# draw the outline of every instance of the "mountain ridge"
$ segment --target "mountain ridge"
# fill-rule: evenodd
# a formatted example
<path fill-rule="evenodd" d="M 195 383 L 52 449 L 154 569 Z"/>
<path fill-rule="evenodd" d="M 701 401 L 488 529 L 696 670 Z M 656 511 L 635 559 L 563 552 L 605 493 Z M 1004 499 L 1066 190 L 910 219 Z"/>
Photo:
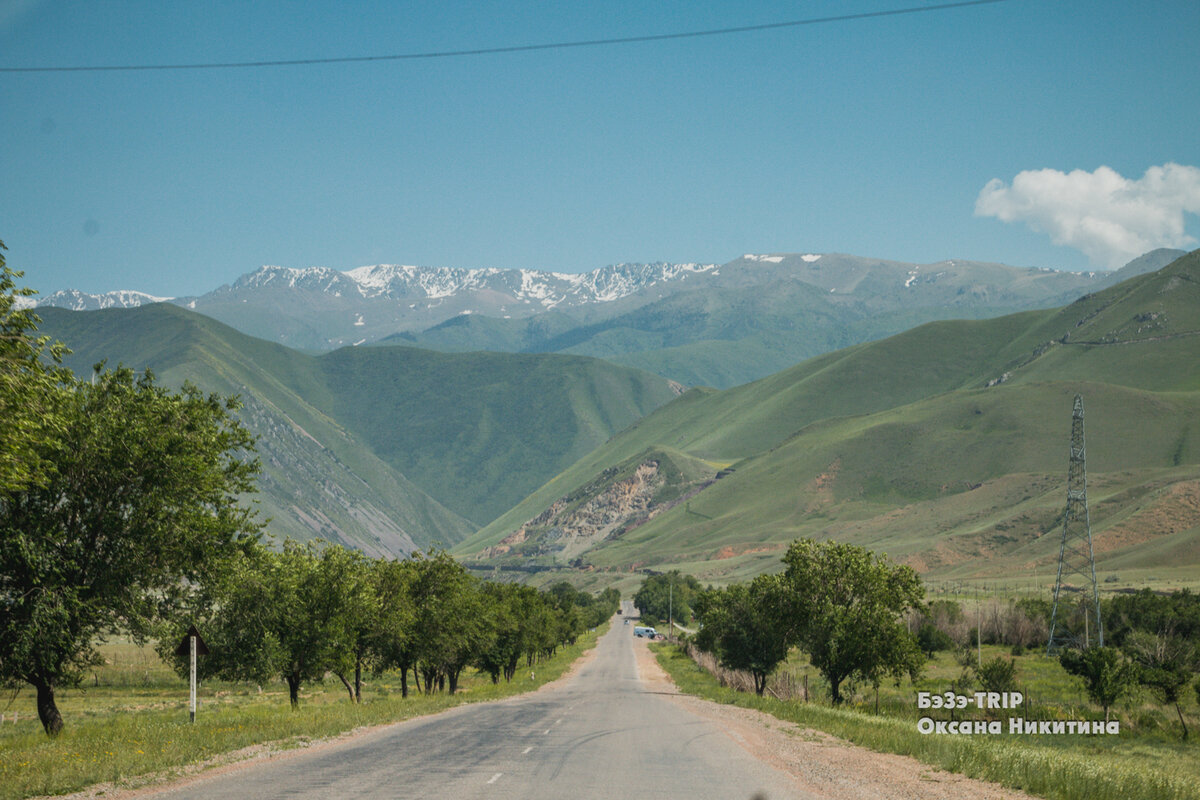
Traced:
<path fill-rule="evenodd" d="M 1027 308 L 1060 305 L 1137 271 L 1156 268 L 1181 252 L 1151 251 L 1118 273 L 1068 272 L 957 260 L 924 265 L 832 253 L 748 254 L 722 265 L 691 263 L 616 264 L 577 274 L 539 270 L 434 268 L 399 265 L 377 265 L 352 268 L 265 266 L 201 296 L 161 299 L 133 292 L 91 295 L 61 291 L 35 302 L 81 309 L 134 306 L 159 299 L 203 313 L 246 333 L 306 351 L 322 352 L 348 345 L 399 342 L 446 351 L 568 352 L 606 357 L 689 384 L 707 383 L 725 387 L 760 377 L 827 349 L 889 335 L 934 318 L 994 316 Z M 695 323 L 683 328 L 672 325 L 680 312 L 690 314 Z M 801 300 L 796 308 L 787 308 L 785 296 Z M 737 316 L 755 325 L 729 325 Z M 459 318 L 482 320 L 459 326 Z"/>
<path fill-rule="evenodd" d="M 794 536 L 834 537 L 884 550 L 938 579 L 979 578 L 1002 568 L 1015 575 L 1046 570 L 1057 553 L 1053 533 L 1062 504 L 1071 400 L 1077 391 L 1086 399 L 1095 506 L 1092 519 L 1102 569 L 1185 571 L 1200 563 L 1200 430 L 1192 423 L 1200 414 L 1200 250 L 1150 274 L 1143 274 L 1059 308 L 978 321 L 934 321 L 892 337 L 825 354 L 753 383 L 721 391 L 695 388 L 615 437 L 455 548 L 460 556 L 491 567 L 513 556 L 489 550 L 520 529 L 527 533 L 519 549 L 538 565 L 572 563 L 589 570 L 680 569 L 717 581 L 740 579 L 776 565 L 780 549 Z M 680 506 L 638 509 L 645 519 L 611 520 L 614 531 L 633 522 L 621 535 L 563 554 L 543 515 L 564 496 L 586 504 L 584 486 L 603 486 L 605 473 L 660 445 L 719 466 L 723 474 Z"/>

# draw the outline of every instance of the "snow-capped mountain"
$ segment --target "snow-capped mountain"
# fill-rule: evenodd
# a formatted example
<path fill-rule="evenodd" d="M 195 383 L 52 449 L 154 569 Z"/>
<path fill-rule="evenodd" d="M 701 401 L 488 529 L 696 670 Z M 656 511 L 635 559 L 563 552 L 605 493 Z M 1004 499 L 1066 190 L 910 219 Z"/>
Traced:
<path fill-rule="evenodd" d="M 369 299 L 376 298 L 437 300 L 476 293 L 493 293 L 519 303 L 534 303 L 543 309 L 619 300 L 658 283 L 676 280 L 689 273 L 704 273 L 718 268 L 713 264 L 681 264 L 655 263 L 610 265 L 590 272 L 577 274 L 519 269 L 495 269 L 434 268 L 403 265 L 373 265 L 342 271 L 326 267 L 292 268 L 277 266 L 265 266 L 238 279 L 230 289 L 235 292 L 257 289 L 284 289 L 321 292 L 337 297 L 347 294 Z"/>
<path fill-rule="evenodd" d="M 582 323 L 606 317 L 695 283 L 718 269 L 714 264 L 617 264 L 580 274 L 521 269 L 419 267 L 408 265 L 374 265 L 342 270 L 321 266 L 300 268 L 267 265 L 207 294 L 173 301 L 251 334 L 307 350 L 321 350 L 376 341 L 397 333 L 419 332 L 460 315 L 473 314 L 502 319 L 521 319 L 544 313 L 567 313 Z"/>
<path fill-rule="evenodd" d="M 569 312 L 582 321 L 617 313 L 647 289 L 658 288 L 655 297 L 685 285 L 685 279 L 717 272 L 717 264 L 617 264 L 580 274 L 522 269 L 420 267 L 408 265 L 372 265 L 343 270 L 322 266 L 299 268 L 268 265 L 240 277 L 231 284 L 197 297 L 161 298 L 142 293 L 125 291 L 94 295 L 66 289 L 25 303 L 79 310 L 134 306 L 167 300 L 215 318 L 245 332 L 306 350 L 322 350 L 374 341 L 399 332 L 417 332 L 465 313 L 517 320 L 550 311 Z"/>
<path fill-rule="evenodd" d="M 77 311 L 94 310 L 113 308 L 130 308 L 153 303 L 169 301 L 174 298 L 158 297 L 137 291 L 127 290 L 119 290 L 96 294 L 91 294 L 69 289 L 55 292 L 44 297 L 35 296 L 18 298 L 16 304 L 18 308 L 28 307 L 49 306 L 64 308 Z"/>
<path fill-rule="evenodd" d="M 264 266 L 202 296 L 168 299 L 130 291 L 91 295 L 68 290 L 37 299 L 35 303 L 79 310 L 133 306 L 167 300 L 216 319 L 246 333 L 308 351 L 322 351 L 402 336 L 394 342 L 444 349 L 548 349 L 608 356 L 717 339 L 730 340 L 768 328 L 794 336 L 819 321 L 895 318 L 853 334 L 843 331 L 825 343 L 830 346 L 852 343 L 868 335 L 886 335 L 920 321 L 950 317 L 978 317 L 1069 302 L 1118 279 L 1115 273 L 1080 273 L 957 260 L 916 264 L 831 253 L 747 254 L 725 264 L 670 263 L 616 264 L 579 274 L 523 269 L 466 269 L 384 264 L 352 268 Z M 1160 267 L 1182 253 L 1164 250 L 1151 253 L 1130 264 L 1121 274 Z M 780 358 L 803 355 L 786 351 Z"/>

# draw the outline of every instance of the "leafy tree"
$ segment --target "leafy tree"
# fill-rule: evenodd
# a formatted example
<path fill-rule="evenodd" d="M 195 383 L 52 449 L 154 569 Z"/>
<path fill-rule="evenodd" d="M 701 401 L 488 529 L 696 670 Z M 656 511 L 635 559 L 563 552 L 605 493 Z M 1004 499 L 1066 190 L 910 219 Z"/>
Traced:
<path fill-rule="evenodd" d="M 522 621 L 521 632 L 522 650 L 527 666 L 532 666 L 543 654 L 549 654 L 556 645 L 556 623 L 553 608 L 543 595 L 536 592 L 521 594 L 519 616 Z"/>
<path fill-rule="evenodd" d="M 302 684 L 322 681 L 327 671 L 341 672 L 353 701 L 355 694 L 343 675 L 356 665 L 359 615 L 366 600 L 362 575 L 354 572 L 358 557 L 339 546 L 322 547 L 320 541 L 300 544 L 288 539 L 279 553 L 258 548 L 221 584 L 201 631 L 210 647 L 200 674 L 205 677 L 260 682 L 279 676 L 288 684 L 290 705 L 297 707 Z"/>
<path fill-rule="evenodd" d="M 415 559 L 416 574 L 412 585 L 417 643 L 417 657 L 426 693 L 448 686 L 450 694 L 455 693 L 461 672 L 487 644 L 488 624 L 485 614 L 486 608 L 476 580 L 467 573 L 464 567 L 443 551 Z"/>
<path fill-rule="evenodd" d="M 31 442 L 37 461 L 48 466 L 42 479 L 0 492 L 0 681 L 34 685 L 39 717 L 48 735 L 58 734 L 64 724 L 55 700 L 55 688 L 77 682 L 85 668 L 98 662 L 96 643 L 102 634 L 120 628 L 143 640 L 160 609 L 219 573 L 260 532 L 252 511 L 237 506 L 239 496 L 252 490 L 259 463 L 246 457 L 254 445 L 250 434 L 232 417 L 238 403 L 187 386 L 178 394 L 157 386 L 151 373 L 138 378 L 127 368 L 96 375 L 95 383 L 78 383 L 59 392 L 55 414 L 61 424 L 55 434 Z"/>
<path fill-rule="evenodd" d="M 1126 637 L 1125 650 L 1139 667 L 1137 681 L 1148 688 L 1165 705 L 1175 705 L 1182 729 L 1182 740 L 1187 741 L 1188 731 L 1180 704 L 1184 692 L 1200 662 L 1197 645 L 1193 642 L 1168 632 L 1153 634 L 1143 631 L 1134 631 Z"/>
<path fill-rule="evenodd" d="M 1066 649 L 1060 655 L 1060 663 L 1067 672 L 1080 678 L 1090 699 L 1103 708 L 1106 723 L 1110 716 L 1110 707 L 1133 688 L 1137 677 L 1137 671 L 1133 664 L 1126 660 L 1116 647 L 1091 647 L 1083 650 Z"/>
<path fill-rule="evenodd" d="M 485 601 L 490 607 L 489 619 L 492 623 L 492 636 L 488 639 L 486 647 L 480 649 L 476 657 L 475 666 L 490 676 L 493 683 L 498 683 L 502 674 L 507 682 L 511 681 L 523 651 L 523 622 L 528 625 L 529 617 L 523 618 L 523 606 L 527 600 L 542 600 L 535 589 L 531 587 L 520 586 L 516 584 L 487 582 L 482 588 Z"/>
<path fill-rule="evenodd" d="M 928 603 L 924 612 L 924 616 L 936 625 L 951 625 L 961 623 L 964 619 L 964 614 L 960 604 L 955 601 L 947 599 L 937 599 Z"/>
<path fill-rule="evenodd" d="M 330 545 L 323 550 L 320 561 L 320 578 L 325 589 L 327 602 L 336 609 L 341 617 L 339 632 L 342 636 L 339 647 L 334 653 L 330 669 L 342 682 L 354 703 L 360 703 L 362 696 L 362 675 L 364 667 L 374 662 L 378 656 L 374 649 L 380 606 L 380 595 L 376 582 L 378 575 L 371 560 L 359 551 Z M 348 677 L 353 672 L 353 685 Z"/>
<path fill-rule="evenodd" d="M 35 335 L 40 320 L 31 309 L 17 309 L 19 299 L 36 293 L 30 288 L 18 288 L 16 281 L 24 274 L 8 268 L 3 253 L 6 248 L 0 240 L 0 491 L 11 492 L 46 481 L 46 471 L 54 466 L 45 460 L 46 453 L 40 443 L 61 433 L 62 420 L 58 409 L 62 389 L 73 382 L 68 372 L 57 364 L 65 350 L 61 344 L 48 345 L 48 338 Z"/>
<path fill-rule="evenodd" d="M 918 629 L 916 639 L 918 646 L 927 658 L 932 658 L 935 652 L 955 649 L 956 644 L 953 639 L 946 633 L 937 627 L 932 622 L 924 621 Z"/>
<path fill-rule="evenodd" d="M 1051 601 L 1045 598 L 1039 597 L 1026 597 L 1018 599 L 1015 603 L 1016 608 L 1022 612 L 1030 619 L 1048 626 L 1050 621 L 1052 609 Z"/>
<path fill-rule="evenodd" d="M 919 578 L 910 567 L 893 565 L 889 560 L 853 545 L 804 539 L 793 541 L 783 559 L 786 565 L 783 580 L 788 592 L 789 618 L 793 620 L 792 639 L 808 653 L 814 666 L 823 674 L 830 684 L 833 703 L 841 703 L 840 685 L 851 677 L 877 684 L 883 675 L 916 674 L 922 660 L 917 644 L 901 620 L 902 614 L 920 604 L 924 591 Z"/>
<path fill-rule="evenodd" d="M 619 590 L 610 586 L 601 591 L 597 599 L 597 604 L 604 609 L 606 613 L 601 622 L 607 619 L 617 612 L 620 606 L 621 595 Z"/>
<path fill-rule="evenodd" d="M 761 575 L 748 584 L 737 584 L 700 593 L 696 600 L 698 614 L 702 627 L 697 638 L 698 645 L 716 654 L 721 664 L 727 668 L 748 671 L 753 676 L 756 694 L 764 694 L 768 677 L 786 657 L 789 649 L 783 587 L 778 576 Z"/>
<path fill-rule="evenodd" d="M 597 627 L 614 614 L 619 606 L 620 592 L 611 586 L 596 596 L 578 590 L 567 581 L 561 581 L 546 588 L 545 593 L 557 609 L 569 615 L 577 615 L 578 621 L 571 635 L 564 640 L 573 644 L 576 636 L 584 630 Z M 570 610 L 572 604 L 578 610 L 574 612 Z"/>
<path fill-rule="evenodd" d="M 175 646 L 190 624 L 195 624 L 208 646 L 209 653 L 197 662 L 198 679 L 220 678 L 226 680 L 262 683 L 282 675 L 287 656 L 279 633 L 280 602 L 286 592 L 279 584 L 282 573 L 276 554 L 257 544 L 235 562 L 230 570 L 216 580 L 206 581 L 198 593 L 174 613 L 160 630 L 157 648 L 159 655 L 182 675 L 188 674 L 189 663 L 175 652 Z"/>
<path fill-rule="evenodd" d="M 981 687 L 983 691 L 1000 693 L 1011 692 L 1016 689 L 1016 681 L 1017 669 L 1015 659 L 1004 660 L 1000 655 L 979 665 L 975 670 Z"/>
<path fill-rule="evenodd" d="M 698 580 L 693 576 L 683 574 L 676 569 L 664 574 L 648 576 L 633 598 L 634 604 L 644 617 L 664 621 L 672 616 L 675 621 L 688 621 L 692 615 L 691 603 L 694 597 L 702 588 Z"/>
<path fill-rule="evenodd" d="M 566 606 L 551 602 L 553 615 L 556 623 L 553 642 L 546 655 L 551 657 L 560 645 L 568 644 L 574 644 L 580 634 L 586 627 L 578 605 L 569 602 Z"/>
<path fill-rule="evenodd" d="M 377 675 L 388 669 L 396 669 L 400 671 L 402 696 L 408 697 L 408 671 L 417 667 L 417 634 L 413 595 L 413 583 L 416 577 L 416 564 L 412 561 L 397 561 L 379 560 L 373 566 L 376 614 L 370 640 L 373 670 Z"/>
<path fill-rule="evenodd" d="M 1175 636 L 1194 641 L 1200 640 L 1200 595 L 1185 589 L 1165 595 L 1158 594 L 1147 588 L 1137 593 L 1113 597 L 1103 602 L 1103 614 L 1106 642 L 1119 647 L 1123 645 L 1126 637 L 1133 631 L 1141 631 L 1155 634 L 1169 629 Z"/>

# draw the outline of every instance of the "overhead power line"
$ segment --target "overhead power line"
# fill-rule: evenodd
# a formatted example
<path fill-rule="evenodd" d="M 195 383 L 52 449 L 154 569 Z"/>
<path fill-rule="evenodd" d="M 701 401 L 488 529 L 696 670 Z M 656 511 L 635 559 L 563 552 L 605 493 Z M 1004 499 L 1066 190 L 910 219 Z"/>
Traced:
<path fill-rule="evenodd" d="M 735 34 L 938 11 L 1005 2 L 1009 0 L 964 0 L 956 2 L 881 11 L 857 13 L 762 24 L 696 31 L 588 40 L 472 49 L 407 53 L 384 55 L 210 63 L 88 66 L 0 67 L 2 73 L 147 71 L 253 68 L 432 59 L 503 54 L 674 40 Z"/>

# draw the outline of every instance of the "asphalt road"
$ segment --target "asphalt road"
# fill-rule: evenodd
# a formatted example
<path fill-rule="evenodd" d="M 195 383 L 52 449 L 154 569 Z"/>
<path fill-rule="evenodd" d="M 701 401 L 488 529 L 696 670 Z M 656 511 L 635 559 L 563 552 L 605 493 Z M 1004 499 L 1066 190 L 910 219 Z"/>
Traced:
<path fill-rule="evenodd" d="M 400 723 L 349 740 L 279 760 L 268 760 L 153 795 L 164 798 L 238 798 L 248 800 L 271 798 L 478 798 L 524 800 L 576 798 L 680 798 L 686 800 L 805 798 L 787 776 L 753 757 L 714 724 L 647 690 L 638 676 L 633 647 L 633 622 L 625 626 L 618 618 L 600 642 L 592 659 L 567 682 L 528 696 L 492 703 L 464 706 L 436 716 Z"/>

